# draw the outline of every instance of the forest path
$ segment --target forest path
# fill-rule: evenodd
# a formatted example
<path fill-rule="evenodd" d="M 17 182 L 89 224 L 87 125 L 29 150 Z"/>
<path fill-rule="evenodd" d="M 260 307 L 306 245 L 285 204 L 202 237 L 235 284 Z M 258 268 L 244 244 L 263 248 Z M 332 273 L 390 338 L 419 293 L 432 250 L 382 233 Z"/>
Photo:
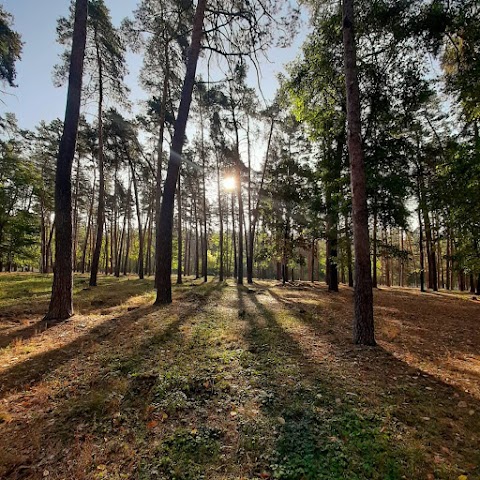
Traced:
<path fill-rule="evenodd" d="M 318 288 L 301 289 L 285 288 L 261 281 L 250 287 L 211 283 L 201 286 L 183 286 L 173 305 L 157 309 L 144 302 L 116 317 L 109 318 L 49 354 L 47 349 L 31 359 L 29 368 L 20 361 L 1 374 L 2 387 L 11 380 L 10 388 L 3 391 L 0 461 L 0 475 L 10 479 L 33 478 L 118 479 L 122 478 L 187 480 L 275 478 L 280 479 L 385 479 L 456 478 L 463 473 L 474 479 L 479 476 L 478 445 L 480 440 L 479 403 L 475 398 L 405 363 L 382 346 L 364 349 L 351 344 L 338 315 L 349 318 L 349 290 L 333 296 Z M 67 331 L 72 325 L 54 327 Z"/>

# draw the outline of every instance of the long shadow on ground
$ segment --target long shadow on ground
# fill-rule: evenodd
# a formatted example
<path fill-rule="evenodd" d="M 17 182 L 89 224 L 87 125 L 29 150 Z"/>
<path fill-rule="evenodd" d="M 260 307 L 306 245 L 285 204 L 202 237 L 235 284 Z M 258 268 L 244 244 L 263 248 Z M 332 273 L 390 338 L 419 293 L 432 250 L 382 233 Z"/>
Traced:
<path fill-rule="evenodd" d="M 111 283 L 101 283 L 96 287 L 91 288 L 87 286 L 75 295 L 75 313 L 83 314 L 108 313 L 108 310 L 127 302 L 131 298 L 145 293 L 153 289 L 151 281 L 143 280 L 117 280 L 102 277 L 102 282 L 111 280 Z M 0 320 L 7 324 L 12 323 L 12 318 L 18 322 L 17 317 L 22 317 L 25 311 L 30 311 L 29 317 L 45 314 L 48 307 L 48 298 L 51 288 L 49 284 L 45 298 L 19 298 L 17 303 L 10 307 L 4 307 L 0 315 Z M 0 349 L 8 346 L 13 342 L 18 340 L 25 341 L 62 322 L 48 321 L 42 319 L 30 321 L 28 325 L 22 328 L 16 328 L 14 324 L 6 333 L 0 333 Z M 87 284 L 87 279 L 76 278 L 76 290 Z"/>
<path fill-rule="evenodd" d="M 80 354 L 85 354 L 94 345 L 99 343 L 108 338 L 109 342 L 114 342 L 127 332 L 131 324 L 159 309 L 159 307 L 151 305 L 138 308 L 125 314 L 106 321 L 91 329 L 88 333 L 77 338 L 73 341 L 62 347 L 46 351 L 25 360 L 4 371 L 0 376 L 0 399 L 5 397 L 8 393 L 19 388 L 30 387 L 39 381 L 45 374 L 50 372 L 66 362 Z M 180 323 L 193 312 L 188 310 L 181 314 L 178 320 Z"/>
<path fill-rule="evenodd" d="M 328 336 L 328 346 L 324 348 L 325 358 L 312 358 L 308 351 L 291 332 L 288 323 L 306 324 L 317 332 L 312 340 L 321 343 L 326 337 L 325 326 L 315 325 L 293 310 L 271 310 L 253 293 L 246 296 L 258 314 L 246 315 L 250 325 L 250 354 L 260 373 L 259 381 L 266 394 L 264 408 L 266 414 L 280 419 L 279 437 L 274 449 L 270 467 L 275 478 L 287 480 L 303 479 L 378 479 L 423 478 L 435 471 L 435 478 L 447 478 L 464 473 L 475 476 L 480 472 L 477 452 L 479 427 L 478 418 L 458 415 L 457 403 L 467 397 L 463 392 L 423 374 L 393 357 L 381 348 L 361 350 L 353 345 L 345 346 Z M 248 302 L 246 308 L 243 290 L 239 290 L 239 306 L 249 310 Z M 469 404 L 478 412 L 480 404 L 468 397 Z M 263 292 L 264 298 L 268 298 L 274 292 Z M 365 392 L 374 392 L 370 397 L 364 398 Z M 289 319 L 281 317 L 287 312 Z"/>
<path fill-rule="evenodd" d="M 36 369 L 32 379 L 37 382 L 45 371 L 47 359 L 58 365 L 58 361 L 64 363 L 77 355 L 88 356 L 89 350 L 82 347 L 108 339 L 108 345 L 102 345 L 102 350 L 96 353 L 97 367 L 92 374 L 85 377 L 77 384 L 70 380 L 69 387 L 55 397 L 56 406 L 46 417 L 41 416 L 30 421 L 26 420 L 22 425 L 8 427 L 3 436 L 16 440 L 27 432 L 32 437 L 27 456 L 22 457 L 21 452 L 17 452 L 14 440 L 5 451 L 2 460 L 6 457 L 8 461 L 0 462 L 0 477 L 15 480 L 23 478 L 39 478 L 43 475 L 41 467 L 43 455 L 42 440 L 48 439 L 47 445 L 51 461 L 56 457 L 60 458 L 75 449 L 88 452 L 88 446 L 94 438 L 108 439 L 113 450 L 109 455 L 112 462 L 117 457 L 125 462 L 125 451 L 123 445 L 135 442 L 134 429 L 138 429 L 138 419 L 144 420 L 145 408 L 149 401 L 149 393 L 157 378 L 146 374 L 137 375 L 136 372 L 145 370 L 150 362 L 154 361 L 165 344 L 175 336 L 182 324 L 201 310 L 211 296 L 223 288 L 223 284 L 209 283 L 204 293 L 188 292 L 177 300 L 181 307 L 173 317 L 169 308 L 161 308 L 166 316 L 153 319 L 162 327 L 148 336 L 142 335 L 143 322 L 133 332 L 130 327 L 136 322 L 159 310 L 152 306 L 142 308 L 106 323 L 59 351 L 36 360 Z M 84 467 L 92 462 L 92 457 L 80 458 L 68 473 L 73 479 L 85 475 Z M 141 460 L 132 456 L 129 460 L 130 464 L 120 464 L 116 466 L 122 471 L 130 471 L 133 464 Z M 122 345 L 132 347 L 127 350 L 123 349 Z M 113 415 L 121 410 L 123 415 Z M 10 375 L 21 374 L 11 371 Z M 23 367 L 20 373 L 26 375 Z M 161 324 L 171 318 L 170 322 Z"/>

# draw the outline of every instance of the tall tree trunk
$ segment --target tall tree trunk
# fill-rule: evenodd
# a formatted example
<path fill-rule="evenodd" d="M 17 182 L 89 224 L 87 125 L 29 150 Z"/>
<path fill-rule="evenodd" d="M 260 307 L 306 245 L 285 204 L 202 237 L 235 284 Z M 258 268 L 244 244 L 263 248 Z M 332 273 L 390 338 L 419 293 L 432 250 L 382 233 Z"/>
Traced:
<path fill-rule="evenodd" d="M 195 279 L 198 279 L 200 276 L 200 271 L 199 264 L 200 266 L 199 251 L 199 234 L 198 219 L 197 198 L 195 194 L 194 199 L 194 205 L 195 227 Z"/>
<path fill-rule="evenodd" d="M 177 198 L 177 215 L 178 213 L 177 222 L 177 244 L 178 248 L 177 253 L 178 258 L 177 275 L 177 284 L 182 284 L 182 268 L 183 270 L 182 261 L 183 250 L 182 241 L 182 206 L 181 183 L 181 176 L 180 173 L 178 177 Z"/>
<path fill-rule="evenodd" d="M 71 171 L 75 152 L 80 110 L 84 58 L 86 39 L 86 32 L 88 0 L 76 0 L 75 15 L 67 98 L 64 127 L 57 160 L 55 192 L 55 210 L 57 230 L 55 241 L 56 246 L 55 255 L 55 269 L 50 304 L 45 318 L 49 320 L 62 320 L 70 317 L 73 313 L 73 282 L 72 259 L 72 226 Z"/>
<path fill-rule="evenodd" d="M 91 198 L 90 207 L 88 212 L 88 216 L 85 237 L 85 242 L 83 248 L 81 264 L 81 273 L 84 274 L 86 269 L 86 264 L 87 250 L 89 243 L 91 228 L 93 213 L 95 193 L 95 186 L 96 182 L 95 169 L 94 174 L 92 191 Z"/>
<path fill-rule="evenodd" d="M 449 290 L 451 289 L 451 275 L 450 271 L 451 261 L 451 253 L 450 249 L 451 241 L 451 232 L 449 227 L 447 227 L 446 249 L 446 289 Z"/>
<path fill-rule="evenodd" d="M 129 272 L 129 257 L 131 241 L 132 232 L 130 215 L 128 216 L 127 229 L 127 235 L 125 245 L 125 256 L 123 260 L 123 275 L 126 276 Z M 120 256 L 119 263 L 121 260 L 121 254 Z M 123 241 L 123 236 L 122 239 Z"/>
<path fill-rule="evenodd" d="M 200 113 L 201 131 L 201 146 L 202 168 L 202 198 L 203 226 L 203 232 L 202 236 L 203 240 L 202 245 L 202 275 L 204 279 L 204 283 L 208 281 L 208 244 L 207 221 L 207 213 L 206 190 L 206 154 L 204 144 L 204 136 L 203 113 L 202 109 Z"/>
<path fill-rule="evenodd" d="M 425 268 L 423 245 L 423 230 L 421 212 L 421 208 L 419 204 L 418 209 L 419 232 L 419 242 L 420 264 L 420 286 L 421 292 L 425 292 L 425 276 L 424 272 Z"/>
<path fill-rule="evenodd" d="M 254 249 L 256 229 L 259 216 L 259 211 L 265 177 L 268 164 L 268 160 L 270 156 L 270 151 L 275 121 L 272 115 L 265 156 L 265 160 L 263 166 L 261 179 L 258 191 L 257 199 L 254 211 L 251 214 L 251 223 L 248 248 L 249 250 L 249 258 L 253 259 L 247 266 L 247 283 L 253 283 L 253 267 Z"/>
<path fill-rule="evenodd" d="M 124 239 L 127 222 L 127 212 L 125 212 L 122 229 L 120 233 L 119 243 L 117 251 L 117 255 L 115 263 L 115 277 L 120 277 L 120 273 L 122 268 L 123 248 L 124 244 Z M 126 272 L 124 269 L 124 274 L 126 274 Z"/>
<path fill-rule="evenodd" d="M 247 128 L 246 132 L 247 136 L 247 157 L 248 165 L 247 188 L 247 209 L 248 225 L 245 226 L 246 234 L 246 248 L 247 276 L 247 284 L 253 284 L 253 249 L 249 248 L 254 244 L 252 225 L 252 196 L 251 173 L 251 153 L 250 130 L 250 118 L 247 112 Z"/>
<path fill-rule="evenodd" d="M 160 107 L 159 134 L 157 149 L 157 167 L 156 178 L 155 201 L 156 214 L 155 219 L 156 228 L 155 241 L 155 286 L 158 290 L 160 275 L 160 267 L 161 257 L 160 253 L 162 245 L 161 217 L 160 219 L 162 196 L 162 170 L 163 148 L 164 134 L 166 113 L 168 94 L 168 86 L 170 75 L 169 61 L 168 42 L 165 42 L 164 58 L 165 64 L 165 72 L 162 93 L 162 98 Z M 172 206 L 172 216 L 173 214 L 173 204 Z"/>
<path fill-rule="evenodd" d="M 355 37 L 354 26 L 354 0 L 343 0 L 343 34 L 347 104 L 348 136 L 352 198 L 352 212 L 355 259 L 355 280 L 354 295 L 355 313 L 353 329 L 353 339 L 356 344 L 375 345 L 373 306 L 373 298 L 369 241 L 366 178 L 361 132 L 360 94 L 357 74 Z"/>
<path fill-rule="evenodd" d="M 314 283 L 315 279 L 315 266 L 316 246 L 316 242 L 317 242 L 315 238 L 312 239 L 311 247 L 310 252 L 311 250 L 310 267 L 310 279 L 311 283 Z"/>
<path fill-rule="evenodd" d="M 103 66 L 100 54 L 100 50 L 97 31 L 95 28 L 95 40 L 97 63 L 99 79 L 98 121 L 98 158 L 99 180 L 99 185 L 97 215 L 97 232 L 95 246 L 92 261 L 89 286 L 97 286 L 97 278 L 103 238 L 103 230 L 105 210 L 105 187 L 104 168 L 103 145 Z"/>
<path fill-rule="evenodd" d="M 185 137 L 186 128 L 192 96 L 198 59 L 201 47 L 201 42 L 206 5 L 206 0 L 198 0 L 193 23 L 192 37 L 188 55 L 187 66 L 182 90 L 180 103 L 174 129 L 166 180 L 165 181 L 163 199 L 160 214 L 159 225 L 161 232 L 157 255 L 157 265 L 158 275 L 156 304 L 170 304 L 172 300 L 171 282 L 172 260 L 172 246 L 174 199 L 177 180 Z"/>
<path fill-rule="evenodd" d="M 105 230 L 105 250 L 104 275 L 108 275 L 109 252 L 109 239 L 107 222 L 106 221 L 104 226 Z"/>
<path fill-rule="evenodd" d="M 404 249 L 404 238 L 403 229 L 399 228 L 400 238 L 400 250 L 401 248 L 400 267 L 399 284 L 402 288 L 404 285 L 404 277 L 405 269 L 403 253 Z"/>
<path fill-rule="evenodd" d="M 129 163 L 131 171 L 133 187 L 134 187 L 135 203 L 136 207 L 138 228 L 139 242 L 138 265 L 138 271 L 139 279 L 144 279 L 144 233 L 142 223 L 141 209 L 140 205 L 138 188 L 137 181 L 134 168 L 133 163 L 129 157 Z"/>
<path fill-rule="evenodd" d="M 327 247 L 328 255 L 327 259 L 328 265 L 328 278 L 327 282 L 329 291 L 338 292 L 338 271 L 337 267 L 338 263 L 338 229 L 337 225 L 338 219 L 338 215 L 336 211 L 336 207 L 333 205 L 330 187 L 327 187 L 326 199 L 327 219 L 326 225 Z"/>
<path fill-rule="evenodd" d="M 79 186 L 80 180 L 80 154 L 77 156 L 76 175 L 74 196 L 73 217 L 73 243 L 72 266 L 73 270 L 76 271 L 78 266 L 77 262 L 78 236 L 78 226 L 79 222 L 78 205 Z"/>
<path fill-rule="evenodd" d="M 345 224 L 346 246 L 346 252 L 348 268 L 348 286 L 353 288 L 354 284 L 353 276 L 352 255 L 351 240 L 350 236 L 350 232 L 349 219 L 347 214 L 345 217 Z"/>
<path fill-rule="evenodd" d="M 216 156 L 217 178 L 218 210 L 219 208 L 219 281 L 222 282 L 224 281 L 224 236 L 223 213 L 221 189 L 220 166 L 219 155 L 217 152 Z"/>
<path fill-rule="evenodd" d="M 232 229 L 233 251 L 233 263 L 234 261 L 233 270 L 233 278 L 237 280 L 238 274 L 238 267 L 237 246 L 236 239 L 235 216 L 235 211 L 234 194 L 232 191 L 231 198 L 232 221 Z"/>
<path fill-rule="evenodd" d="M 244 244 L 244 225 L 243 220 L 244 214 L 242 190 L 242 180 L 241 163 L 239 147 L 239 137 L 238 124 L 235 115 L 234 107 L 232 107 L 232 115 L 236 141 L 235 142 L 235 160 L 236 166 L 237 188 L 238 216 L 238 228 L 239 232 L 238 237 L 238 249 L 237 272 L 237 285 L 243 285 L 243 275 L 244 277 L 243 268 Z"/>

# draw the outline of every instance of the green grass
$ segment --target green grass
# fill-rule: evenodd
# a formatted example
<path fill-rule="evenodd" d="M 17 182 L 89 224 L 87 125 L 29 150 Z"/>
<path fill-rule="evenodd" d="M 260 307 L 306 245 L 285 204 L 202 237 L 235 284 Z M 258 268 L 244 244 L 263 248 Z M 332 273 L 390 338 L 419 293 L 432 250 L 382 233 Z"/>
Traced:
<path fill-rule="evenodd" d="M 80 277 L 76 279 L 77 303 L 86 307 L 95 299 L 104 301 L 100 308 L 141 295 L 138 313 L 125 311 L 125 330 L 101 338 L 101 342 L 78 360 L 85 368 L 73 377 L 67 363 L 49 375 L 63 387 L 48 393 L 48 411 L 38 415 L 38 422 L 45 422 L 41 438 L 49 440 L 35 453 L 42 458 L 62 458 L 61 463 L 48 468 L 63 475 L 64 465 L 76 460 L 77 454 L 60 455 L 61 448 L 85 448 L 85 478 L 126 478 L 174 480 L 241 479 L 268 478 L 275 480 L 391 480 L 427 478 L 427 473 L 438 479 L 457 478 L 462 471 L 462 464 L 433 465 L 426 449 L 431 441 L 443 435 L 437 422 L 431 421 L 417 435 L 416 426 L 400 416 L 397 406 L 407 395 L 419 404 L 408 403 L 410 421 L 419 416 L 434 416 L 435 405 L 430 405 L 421 391 L 416 398 L 406 391 L 387 392 L 393 396 L 377 403 L 361 396 L 354 381 L 350 384 L 325 363 L 312 363 L 294 333 L 306 320 L 284 308 L 266 292 L 261 295 L 226 283 L 191 281 L 175 288 L 176 301 L 172 306 L 150 307 L 153 297 L 152 280 L 102 278 L 98 288 L 85 287 L 86 278 Z M 27 280 L 34 283 L 43 281 L 35 277 Z M 20 274 L 19 283 L 27 281 Z M 6 415 L 3 426 L 10 420 Z"/>

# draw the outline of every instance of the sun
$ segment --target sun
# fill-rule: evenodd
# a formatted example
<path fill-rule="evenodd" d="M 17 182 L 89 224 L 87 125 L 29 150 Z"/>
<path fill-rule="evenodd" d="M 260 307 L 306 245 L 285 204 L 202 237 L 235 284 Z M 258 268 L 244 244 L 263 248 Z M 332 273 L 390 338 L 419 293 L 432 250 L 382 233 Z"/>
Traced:
<path fill-rule="evenodd" d="M 223 185 L 226 191 L 232 191 L 234 190 L 236 185 L 236 181 L 234 177 L 232 176 L 228 176 L 223 179 Z"/>

